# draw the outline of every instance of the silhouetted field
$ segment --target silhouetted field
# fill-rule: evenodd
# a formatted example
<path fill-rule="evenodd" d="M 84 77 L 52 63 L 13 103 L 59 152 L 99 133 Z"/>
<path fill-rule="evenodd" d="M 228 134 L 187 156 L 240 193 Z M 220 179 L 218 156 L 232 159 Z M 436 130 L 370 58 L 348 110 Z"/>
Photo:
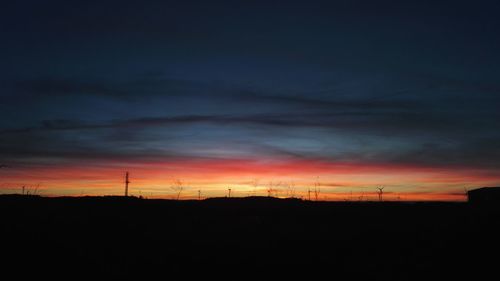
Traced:
<path fill-rule="evenodd" d="M 462 277 L 476 278 L 480 275 L 497 272 L 496 268 L 500 234 L 497 228 L 500 221 L 500 208 L 473 206 L 466 203 L 407 203 L 313 202 L 267 198 L 250 198 L 212 199 L 199 201 L 142 200 L 135 198 L 105 197 L 62 198 L 45 198 L 29 196 L 0 196 L 2 257 L 6 260 L 2 264 L 4 274 L 13 273 L 17 276 L 36 274 L 42 276 L 113 277 L 146 276 L 156 274 L 167 280 L 175 280 L 198 276 L 210 276 L 219 279 L 265 279 L 270 276 L 289 277 L 302 277 L 306 280 L 326 274 L 321 280 L 337 279 L 394 280 L 417 280 L 441 277 L 451 278 Z"/>

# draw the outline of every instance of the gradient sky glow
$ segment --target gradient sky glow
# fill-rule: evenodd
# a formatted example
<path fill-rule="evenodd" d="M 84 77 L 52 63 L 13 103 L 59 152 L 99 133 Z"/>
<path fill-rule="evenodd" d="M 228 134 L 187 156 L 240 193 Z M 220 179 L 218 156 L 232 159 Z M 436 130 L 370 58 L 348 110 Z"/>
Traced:
<path fill-rule="evenodd" d="M 287 196 L 294 190 L 296 196 L 307 196 L 307 189 L 319 181 L 322 199 L 343 200 L 376 199 L 375 187 L 384 185 L 387 199 L 420 200 L 462 200 L 464 188 L 500 185 L 500 21 L 499 1 L 128 1 L 11 1 L 0 9 L 0 36 L 2 43 L 0 58 L 0 162 L 10 167 L 0 170 L 0 193 L 19 192 L 22 186 L 33 188 L 38 184 L 42 195 L 93 195 L 122 194 L 124 170 L 132 174 L 131 194 L 171 198 L 176 194 L 170 187 L 177 178 L 184 182 L 183 198 L 196 198 L 199 189 L 204 196 L 225 196 L 229 187 L 235 196 L 266 195 L 271 182 L 281 191 L 276 196 Z"/>

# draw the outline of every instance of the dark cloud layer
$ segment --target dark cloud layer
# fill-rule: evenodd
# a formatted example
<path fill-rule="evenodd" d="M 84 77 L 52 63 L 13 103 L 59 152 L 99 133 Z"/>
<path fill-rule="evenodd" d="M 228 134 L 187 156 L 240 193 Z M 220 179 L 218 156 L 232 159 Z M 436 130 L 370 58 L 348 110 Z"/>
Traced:
<path fill-rule="evenodd" d="M 500 169 L 500 85 L 498 78 L 500 74 L 499 4 L 495 1 L 326 1 L 186 1 L 23 1 L 8 3 L 0 13 L 0 35 L 4 42 L 0 70 L 0 162 L 29 163 L 39 161 L 75 161 L 79 159 L 156 160 L 184 157 L 257 157 L 306 158 L 348 162 L 411 165 L 439 167 L 461 166 L 473 169 Z"/>

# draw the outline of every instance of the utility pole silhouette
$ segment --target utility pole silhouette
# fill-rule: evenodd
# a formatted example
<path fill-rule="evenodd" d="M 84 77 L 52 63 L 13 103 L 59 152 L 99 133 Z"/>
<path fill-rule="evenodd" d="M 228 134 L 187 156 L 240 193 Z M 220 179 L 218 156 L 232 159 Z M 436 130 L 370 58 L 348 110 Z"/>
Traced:
<path fill-rule="evenodd" d="M 378 191 L 378 197 L 380 202 L 382 201 L 383 197 L 383 191 L 384 187 L 377 187 Z"/>
<path fill-rule="evenodd" d="M 201 200 L 201 190 L 198 190 L 198 200 Z"/>
<path fill-rule="evenodd" d="M 308 189 L 308 201 L 311 201 L 311 191 L 309 186 Z"/>
<path fill-rule="evenodd" d="M 129 180 L 129 172 L 127 171 L 125 175 L 125 197 L 128 197 L 128 189 L 130 181 Z"/>
<path fill-rule="evenodd" d="M 231 188 L 228 188 L 228 198 L 231 198 Z"/>

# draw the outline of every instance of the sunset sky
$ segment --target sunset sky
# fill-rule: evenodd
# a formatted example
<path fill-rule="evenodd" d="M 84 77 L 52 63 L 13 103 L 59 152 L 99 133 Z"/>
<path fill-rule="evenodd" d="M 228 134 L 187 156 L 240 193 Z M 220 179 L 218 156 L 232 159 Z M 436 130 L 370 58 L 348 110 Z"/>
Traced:
<path fill-rule="evenodd" d="M 0 8 L 0 164 L 8 166 L 0 169 L 0 193 L 20 193 L 22 187 L 48 196 L 123 195 L 124 172 L 129 170 L 131 177 L 130 194 L 138 196 L 172 198 L 177 195 L 172 185 L 179 180 L 184 184 L 180 198 L 197 198 L 199 190 L 203 197 L 226 196 L 229 187 L 233 196 L 268 195 L 268 189 L 274 189 L 273 196 L 307 198 L 309 189 L 319 186 L 321 200 L 377 200 L 376 188 L 383 185 L 386 200 L 464 200 L 464 189 L 500 185 L 500 5 L 497 1 L 128 1 L 9 1 Z"/>

